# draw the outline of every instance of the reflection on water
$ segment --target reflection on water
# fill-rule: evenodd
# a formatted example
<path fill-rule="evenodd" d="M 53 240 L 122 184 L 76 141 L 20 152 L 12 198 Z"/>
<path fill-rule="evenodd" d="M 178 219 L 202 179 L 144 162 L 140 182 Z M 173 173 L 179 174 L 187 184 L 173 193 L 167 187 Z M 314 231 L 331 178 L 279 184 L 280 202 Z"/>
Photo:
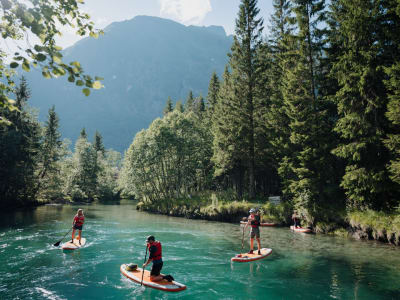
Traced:
<path fill-rule="evenodd" d="M 269 258 L 249 263 L 232 263 L 229 259 L 241 250 L 242 231 L 238 225 L 176 218 L 137 212 L 133 203 L 122 201 L 119 205 L 102 204 L 65 206 L 44 206 L 32 210 L 0 215 L 0 298 L 15 299 L 180 299 L 375 299 L 398 299 L 400 283 L 400 253 L 397 247 L 373 242 L 362 242 L 320 235 L 308 235 L 295 233 L 285 228 L 261 228 L 262 246 L 274 249 Z M 126 262 L 143 263 L 145 252 L 144 239 L 152 233 L 163 243 L 164 272 L 172 274 L 179 281 L 189 286 L 186 291 L 175 294 L 168 294 L 138 285 L 120 275 L 119 266 Z M 86 219 L 84 235 L 87 239 L 86 247 L 76 251 L 63 251 L 51 245 L 57 241 L 68 231 L 78 207 L 84 208 Z M 244 251 L 250 246 L 247 232 Z"/>

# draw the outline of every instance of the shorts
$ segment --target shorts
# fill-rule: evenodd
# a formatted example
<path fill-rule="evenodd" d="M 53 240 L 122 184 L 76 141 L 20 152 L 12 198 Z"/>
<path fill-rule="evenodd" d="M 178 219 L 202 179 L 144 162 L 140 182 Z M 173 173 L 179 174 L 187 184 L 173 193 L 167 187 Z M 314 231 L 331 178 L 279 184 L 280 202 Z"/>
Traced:
<path fill-rule="evenodd" d="M 161 270 L 163 266 L 163 262 L 161 260 L 161 262 L 154 264 L 153 262 L 152 268 L 150 274 L 150 276 L 156 276 L 160 275 Z"/>
<path fill-rule="evenodd" d="M 260 232 L 259 227 L 252 227 L 251 230 L 250 237 L 252 238 L 257 237 L 255 238 L 260 238 Z"/>
<path fill-rule="evenodd" d="M 76 226 L 78 225 L 74 225 L 74 229 L 81 230 L 82 230 L 83 226 L 84 225 Z"/>

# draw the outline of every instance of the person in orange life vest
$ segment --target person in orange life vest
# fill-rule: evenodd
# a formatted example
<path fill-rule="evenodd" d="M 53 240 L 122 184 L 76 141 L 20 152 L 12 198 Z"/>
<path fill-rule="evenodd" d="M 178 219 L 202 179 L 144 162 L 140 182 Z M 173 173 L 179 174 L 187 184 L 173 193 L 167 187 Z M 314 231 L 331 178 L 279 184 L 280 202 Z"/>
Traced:
<path fill-rule="evenodd" d="M 146 240 L 147 246 L 149 250 L 149 257 L 147 261 L 143 265 L 143 270 L 151 261 L 152 263 L 152 268 L 150 274 L 150 280 L 155 282 L 160 281 L 164 279 L 169 280 L 167 281 L 171 282 L 175 279 L 170 275 L 166 275 L 164 276 L 160 274 L 161 270 L 163 266 L 162 255 L 162 247 L 160 242 L 155 240 L 155 236 L 148 236 Z"/>
<path fill-rule="evenodd" d="M 72 237 L 71 243 L 73 243 L 74 238 L 76 229 L 77 230 L 79 230 L 78 236 L 79 244 L 81 243 L 81 237 L 82 229 L 84 222 L 85 218 L 82 209 L 78 209 L 77 213 L 74 218 L 73 220 L 73 224 Z"/>
<path fill-rule="evenodd" d="M 248 221 L 244 229 L 245 231 L 248 225 L 252 226 L 251 227 L 250 242 L 250 250 L 247 254 L 253 254 L 254 241 L 254 237 L 256 237 L 258 248 L 258 254 L 261 255 L 261 251 L 260 232 L 259 228 L 260 224 L 260 217 L 259 212 L 253 208 L 248 212 L 250 212 L 250 216 L 248 217 Z"/>

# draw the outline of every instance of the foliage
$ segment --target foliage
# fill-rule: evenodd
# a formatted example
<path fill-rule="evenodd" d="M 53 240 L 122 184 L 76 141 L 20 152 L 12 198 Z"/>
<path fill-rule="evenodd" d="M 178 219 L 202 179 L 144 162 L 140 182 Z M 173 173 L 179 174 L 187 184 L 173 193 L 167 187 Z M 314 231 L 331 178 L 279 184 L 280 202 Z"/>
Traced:
<path fill-rule="evenodd" d="M 94 23 L 90 21 L 89 15 L 79 10 L 78 5 L 84 0 L 29 0 L 25 1 L 9 0 L 2 0 L 0 3 L 0 11 L 2 18 L 0 25 L 0 31 L 1 35 L 4 40 L 22 41 L 29 36 L 33 36 L 36 44 L 32 45 L 27 41 L 25 47 L 19 47 L 20 51 L 13 54 L 0 50 L 0 106 L 10 108 L 13 103 L 8 97 L 9 93 L 14 89 L 14 83 L 12 77 L 15 72 L 12 70 L 20 66 L 23 70 L 28 72 L 32 66 L 36 68 L 40 68 L 44 77 L 49 78 L 67 75 L 70 82 L 75 82 L 77 86 L 85 86 L 81 91 L 88 96 L 91 88 L 97 89 L 102 87 L 99 77 L 93 78 L 85 73 L 79 62 L 71 62 L 69 65 L 62 60 L 62 51 L 61 47 L 57 46 L 55 40 L 56 36 L 62 35 L 61 31 L 64 26 L 76 28 L 77 34 L 83 36 L 88 35 L 96 37 L 103 32 L 94 29 Z M 11 59 L 11 64 L 7 64 Z"/>
<path fill-rule="evenodd" d="M 159 202 L 164 199 L 169 199 L 189 194 L 196 190 L 206 188 L 210 185 L 210 179 L 209 172 L 212 172 L 206 163 L 210 161 L 211 149 L 211 140 L 199 118 L 193 111 L 182 113 L 176 110 L 169 113 L 161 119 L 156 119 L 147 130 L 143 130 L 136 135 L 132 144 L 125 155 L 124 163 L 120 186 L 125 188 L 124 194 L 134 194 L 139 199 L 146 199 L 152 202 Z"/>

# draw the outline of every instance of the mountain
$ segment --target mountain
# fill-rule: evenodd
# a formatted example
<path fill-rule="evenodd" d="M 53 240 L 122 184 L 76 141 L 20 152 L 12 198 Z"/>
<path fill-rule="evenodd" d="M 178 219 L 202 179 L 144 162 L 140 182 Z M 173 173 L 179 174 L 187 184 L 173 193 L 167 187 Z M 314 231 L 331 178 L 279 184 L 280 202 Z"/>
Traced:
<path fill-rule="evenodd" d="M 136 133 L 150 124 L 152 120 L 161 115 L 167 99 L 169 95 L 175 102 L 180 99 L 184 100 L 191 89 L 196 97 L 201 93 L 206 96 L 209 80 L 213 71 L 221 74 L 228 59 L 227 54 L 232 43 L 232 36 L 227 36 L 223 28 L 218 26 L 201 27 L 195 26 L 186 26 L 167 19 L 145 16 L 138 16 L 130 20 L 112 23 L 104 29 L 105 34 L 97 39 L 86 38 L 64 50 L 64 61 L 68 63 L 77 60 L 88 74 L 103 77 L 104 89 L 93 91 L 88 98 L 83 95 L 80 88 L 68 82 L 66 76 L 55 79 L 44 79 L 39 72 L 31 72 L 26 75 L 32 94 L 30 104 L 40 109 L 39 120 L 45 121 L 48 109 L 54 104 L 59 115 L 62 135 L 74 141 L 79 135 L 81 128 L 85 127 L 90 137 L 97 129 L 102 135 L 106 147 L 121 151 L 127 149 Z"/>

